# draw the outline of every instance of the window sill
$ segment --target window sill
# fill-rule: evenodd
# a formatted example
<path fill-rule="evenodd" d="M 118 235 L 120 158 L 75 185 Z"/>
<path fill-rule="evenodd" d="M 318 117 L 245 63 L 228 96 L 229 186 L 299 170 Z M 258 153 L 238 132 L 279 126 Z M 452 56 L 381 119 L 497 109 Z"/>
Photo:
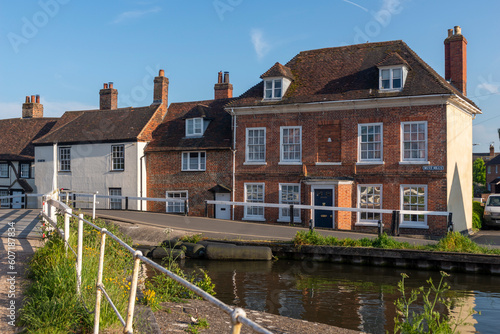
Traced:
<path fill-rule="evenodd" d="M 405 223 L 401 223 L 399 227 L 402 228 L 422 229 L 429 229 L 429 227 L 426 223 L 425 225 L 423 224 Z"/>
<path fill-rule="evenodd" d="M 378 223 L 376 222 L 357 222 L 356 221 L 355 226 L 359 226 L 374 227 L 378 227 Z"/>
<path fill-rule="evenodd" d="M 284 223 L 290 223 L 290 219 L 288 218 L 281 218 L 277 220 L 277 222 Z M 293 223 L 296 224 L 300 224 L 303 222 L 298 218 L 296 216 L 296 220 L 295 217 Z"/>
<path fill-rule="evenodd" d="M 244 162 L 243 165 L 267 165 L 267 162 L 263 161 L 265 162 Z"/>
<path fill-rule="evenodd" d="M 342 163 L 340 162 L 316 162 L 315 165 L 322 166 L 335 166 L 342 165 Z"/>
<path fill-rule="evenodd" d="M 304 164 L 301 162 L 283 162 L 281 161 L 277 164 L 280 165 L 294 165 L 298 166 Z"/>
<path fill-rule="evenodd" d="M 207 170 L 180 170 L 183 172 L 204 172 Z"/>
<path fill-rule="evenodd" d="M 361 162 L 357 162 L 356 165 L 383 165 L 386 163 L 383 161 L 359 161 Z"/>
<path fill-rule="evenodd" d="M 114 170 L 110 170 L 110 172 L 124 172 L 124 169 L 118 170 L 120 169 L 116 169 Z"/>
<path fill-rule="evenodd" d="M 387 89 L 379 88 L 379 93 L 388 93 L 401 92 L 403 88 L 403 87 L 399 88 L 395 88 L 397 89 L 391 88 Z"/>
<path fill-rule="evenodd" d="M 58 173 L 67 173 L 68 174 L 72 172 L 70 171 L 58 171 Z"/>
<path fill-rule="evenodd" d="M 278 101 L 282 100 L 281 96 L 280 98 L 263 98 L 263 100 L 261 101 L 265 102 L 269 102 Z"/>
<path fill-rule="evenodd" d="M 257 221 L 262 222 L 266 221 L 265 218 L 261 217 L 260 218 L 258 217 L 245 217 L 244 216 L 243 221 Z"/>
<path fill-rule="evenodd" d="M 399 164 L 402 165 L 430 165 L 430 162 L 428 161 L 400 161 Z"/>

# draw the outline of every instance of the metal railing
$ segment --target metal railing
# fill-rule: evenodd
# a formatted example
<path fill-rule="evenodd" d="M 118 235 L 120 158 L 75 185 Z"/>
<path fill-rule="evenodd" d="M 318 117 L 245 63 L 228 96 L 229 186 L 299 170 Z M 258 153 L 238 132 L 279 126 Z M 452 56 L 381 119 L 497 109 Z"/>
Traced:
<path fill-rule="evenodd" d="M 12 195 L 0 196 L 0 208 L 7 208 L 2 205 L 8 204 L 10 208 L 10 204 L 20 204 L 24 204 L 26 208 L 28 204 L 28 197 L 42 197 L 45 195 L 41 194 L 15 194 L 17 195 Z M 16 198 L 22 198 L 25 200 L 19 203 L 12 202 L 12 203 L 10 201 L 7 203 L 2 203 L 3 200 L 8 200 L 13 199 Z"/>
<path fill-rule="evenodd" d="M 320 206 L 296 204 L 257 203 L 253 202 L 236 202 L 226 201 L 206 200 L 205 213 L 208 218 L 208 205 L 224 205 L 250 207 L 278 208 L 280 209 L 284 208 L 289 210 L 289 220 L 290 224 L 296 224 L 294 210 L 310 210 L 333 211 L 343 211 L 360 213 L 365 212 L 371 213 L 388 214 L 392 214 L 391 227 L 392 235 L 399 235 L 400 220 L 402 215 L 408 214 L 411 215 L 438 216 L 447 216 L 447 231 L 452 232 L 454 229 L 454 225 L 452 219 L 452 213 L 447 211 L 427 211 L 405 210 L 373 209 L 324 206 Z M 315 228 L 315 223 L 313 219 L 310 219 L 311 224 L 310 228 Z M 377 226 L 380 230 L 381 223 L 381 219 L 377 222 Z"/>
<path fill-rule="evenodd" d="M 231 334 L 239 334 L 243 325 L 248 326 L 257 333 L 270 334 L 272 333 L 269 331 L 247 318 L 243 309 L 239 308 L 232 308 L 203 290 L 147 258 L 141 252 L 134 249 L 106 229 L 102 228 L 83 218 L 83 213 L 77 216 L 73 214 L 73 210 L 67 205 L 59 200 L 59 193 L 55 191 L 44 196 L 41 215 L 45 221 L 51 224 L 62 237 L 65 243 L 66 252 L 70 250 L 76 255 L 77 281 L 77 295 L 81 296 L 83 249 L 83 223 L 87 224 L 101 233 L 101 239 L 99 257 L 99 263 L 96 287 L 96 298 L 94 316 L 94 334 L 99 334 L 99 324 L 102 294 L 104 296 L 113 309 L 124 328 L 124 333 L 133 333 L 133 321 L 136 299 L 138 281 L 141 261 L 151 266 L 217 307 L 230 316 L 232 325 Z M 106 246 L 106 236 L 112 238 L 133 255 L 134 261 L 130 291 L 128 299 L 128 303 L 126 319 L 124 319 L 109 296 L 103 284 L 102 278 L 104 269 L 104 262 Z M 70 228 L 70 217 L 78 218 L 78 233 L 77 250 L 75 251 L 69 242 Z M 64 229 L 57 228 L 57 213 L 64 215 Z"/>

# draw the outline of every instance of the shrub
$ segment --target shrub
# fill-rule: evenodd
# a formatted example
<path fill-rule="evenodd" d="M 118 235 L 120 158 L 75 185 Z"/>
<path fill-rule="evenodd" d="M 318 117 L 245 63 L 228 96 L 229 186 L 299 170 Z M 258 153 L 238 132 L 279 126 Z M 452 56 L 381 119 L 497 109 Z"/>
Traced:
<path fill-rule="evenodd" d="M 474 201 L 473 204 L 473 228 L 476 229 L 481 229 L 482 225 L 483 215 L 484 211 L 484 207 L 482 206 L 480 202 Z"/>

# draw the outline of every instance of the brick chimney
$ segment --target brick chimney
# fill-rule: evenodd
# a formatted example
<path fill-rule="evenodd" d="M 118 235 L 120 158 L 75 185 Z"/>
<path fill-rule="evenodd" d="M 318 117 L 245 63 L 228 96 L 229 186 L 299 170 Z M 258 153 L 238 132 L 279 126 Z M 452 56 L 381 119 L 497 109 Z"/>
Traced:
<path fill-rule="evenodd" d="M 100 95 L 100 110 L 107 110 L 116 109 L 117 107 L 117 100 L 118 92 L 117 90 L 113 88 L 113 82 L 109 82 L 109 85 L 108 83 L 104 83 L 103 89 L 101 89 L 99 93 Z"/>
<path fill-rule="evenodd" d="M 26 99 L 22 106 L 22 118 L 42 118 L 43 116 L 43 106 L 40 102 L 40 96 L 38 95 L 31 95 L 31 97 L 26 95 Z"/>
<path fill-rule="evenodd" d="M 213 98 L 217 99 L 232 98 L 233 96 L 233 85 L 229 83 L 229 72 L 224 72 L 224 76 L 222 71 L 221 70 L 218 74 L 218 81 L 215 85 L 214 87 L 215 97 Z"/>
<path fill-rule="evenodd" d="M 492 142 L 489 147 L 489 155 L 492 159 L 495 155 L 494 150 L 494 145 Z"/>
<path fill-rule="evenodd" d="M 445 48 L 445 79 L 451 83 L 451 84 L 465 95 L 467 94 L 466 90 L 467 84 L 467 66 L 466 62 L 467 56 L 467 41 L 463 35 L 462 35 L 460 26 L 455 26 L 454 29 L 448 29 L 448 37 L 444 40 Z"/>
<path fill-rule="evenodd" d="M 154 91 L 153 104 L 165 104 L 165 106 L 168 106 L 168 94 L 169 80 L 168 78 L 164 76 L 164 70 L 160 68 L 158 76 L 154 78 Z"/>

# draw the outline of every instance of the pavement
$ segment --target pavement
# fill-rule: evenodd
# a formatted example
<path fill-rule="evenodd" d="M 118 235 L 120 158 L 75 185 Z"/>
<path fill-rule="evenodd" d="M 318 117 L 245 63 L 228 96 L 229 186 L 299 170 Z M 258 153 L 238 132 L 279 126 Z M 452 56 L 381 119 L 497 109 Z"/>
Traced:
<path fill-rule="evenodd" d="M 0 212 L 0 256 L 0 333 L 5 334 L 18 333 L 21 329 L 11 325 L 13 320 L 18 318 L 23 298 L 23 291 L 26 280 L 25 273 L 26 265 L 30 260 L 36 249 L 43 246 L 43 242 L 41 239 L 41 228 L 38 216 L 39 210 L 35 209 L 31 210 L 12 210 L 2 209 Z"/>
<path fill-rule="evenodd" d="M 308 228 L 283 225 L 225 220 L 201 217 L 196 217 L 159 213 L 132 211 L 104 210 L 96 210 L 96 216 L 103 219 L 134 224 L 141 226 L 150 226 L 175 229 L 196 233 L 202 233 L 204 237 L 220 239 L 245 240 L 268 240 L 289 241 L 296 235 L 297 231 L 307 231 Z M 364 238 L 376 238 L 377 234 L 363 233 L 352 231 L 346 231 L 315 229 L 323 235 L 341 238 L 361 239 Z M 436 241 L 422 238 L 418 238 L 403 236 L 395 237 L 396 240 L 409 242 L 411 244 L 423 245 L 436 243 Z"/>

